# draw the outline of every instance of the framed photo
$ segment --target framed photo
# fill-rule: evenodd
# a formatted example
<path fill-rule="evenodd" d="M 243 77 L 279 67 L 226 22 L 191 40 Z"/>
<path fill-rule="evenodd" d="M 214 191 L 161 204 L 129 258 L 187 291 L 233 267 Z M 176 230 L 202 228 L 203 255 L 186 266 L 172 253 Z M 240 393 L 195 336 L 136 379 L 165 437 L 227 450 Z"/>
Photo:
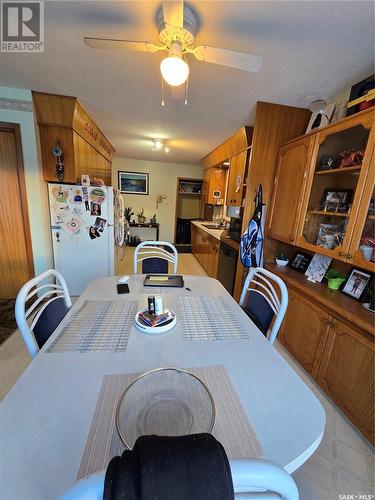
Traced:
<path fill-rule="evenodd" d="M 316 282 L 321 282 L 333 258 L 316 253 L 315 253 L 305 273 L 309 281 Z"/>
<path fill-rule="evenodd" d="M 123 193 L 127 194 L 148 195 L 149 193 L 149 174 L 147 173 L 126 171 L 118 171 L 118 180 L 119 190 Z"/>
<path fill-rule="evenodd" d="M 329 188 L 324 191 L 322 198 L 321 203 L 322 210 L 329 212 L 342 212 L 344 213 L 349 211 L 351 202 L 352 201 L 353 191 L 352 189 L 343 189 L 339 188 L 335 189 L 333 188 Z"/>
<path fill-rule="evenodd" d="M 322 223 L 319 227 L 319 231 L 315 245 L 318 246 L 329 249 L 333 249 L 340 243 L 339 236 L 339 225 L 333 224 L 326 224 Z"/>
<path fill-rule="evenodd" d="M 358 300 L 361 299 L 371 278 L 371 274 L 361 271 L 357 269 L 353 269 L 342 291 Z"/>
<path fill-rule="evenodd" d="M 305 273 L 312 259 L 310 255 L 299 252 L 297 252 L 292 260 L 289 264 L 289 267 L 299 272 L 304 273 Z"/>

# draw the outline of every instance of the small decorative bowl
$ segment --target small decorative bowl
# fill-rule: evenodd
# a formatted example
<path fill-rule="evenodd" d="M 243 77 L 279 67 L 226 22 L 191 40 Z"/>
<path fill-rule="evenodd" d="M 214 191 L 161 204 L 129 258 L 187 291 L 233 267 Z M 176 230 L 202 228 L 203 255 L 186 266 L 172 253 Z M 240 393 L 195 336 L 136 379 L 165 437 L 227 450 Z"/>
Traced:
<path fill-rule="evenodd" d="M 276 259 L 278 258 L 275 259 L 277 265 L 283 267 L 287 266 L 289 262 L 289 259 L 287 260 Z"/>

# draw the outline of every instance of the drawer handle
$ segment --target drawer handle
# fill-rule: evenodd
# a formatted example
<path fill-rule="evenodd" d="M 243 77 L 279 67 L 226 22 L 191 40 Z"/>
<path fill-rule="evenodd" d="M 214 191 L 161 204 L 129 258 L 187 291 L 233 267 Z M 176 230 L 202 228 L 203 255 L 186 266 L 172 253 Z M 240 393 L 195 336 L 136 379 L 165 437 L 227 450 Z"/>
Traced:
<path fill-rule="evenodd" d="M 349 254 L 346 255 L 346 256 L 348 259 L 352 259 L 353 255 Z"/>
<path fill-rule="evenodd" d="M 340 252 L 339 255 L 342 257 L 346 257 L 347 256 L 344 252 Z"/>

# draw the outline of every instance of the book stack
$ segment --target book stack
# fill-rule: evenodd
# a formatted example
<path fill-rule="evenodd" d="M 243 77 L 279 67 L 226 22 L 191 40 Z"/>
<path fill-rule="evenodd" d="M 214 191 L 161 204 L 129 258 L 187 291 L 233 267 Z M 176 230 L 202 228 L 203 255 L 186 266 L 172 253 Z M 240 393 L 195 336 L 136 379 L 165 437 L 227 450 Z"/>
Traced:
<path fill-rule="evenodd" d="M 138 314 L 138 320 L 143 324 L 148 327 L 157 327 L 168 324 L 172 321 L 174 317 L 174 313 L 165 309 L 162 314 L 158 315 L 154 315 L 149 313 L 147 309 Z"/>

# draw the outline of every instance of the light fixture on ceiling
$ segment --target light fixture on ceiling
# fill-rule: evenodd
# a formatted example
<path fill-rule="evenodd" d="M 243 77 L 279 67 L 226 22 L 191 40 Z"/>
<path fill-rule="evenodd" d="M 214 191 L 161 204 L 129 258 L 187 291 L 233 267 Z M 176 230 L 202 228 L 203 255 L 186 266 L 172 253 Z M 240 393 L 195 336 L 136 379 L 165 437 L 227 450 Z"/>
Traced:
<path fill-rule="evenodd" d="M 183 51 L 181 43 L 177 41 L 173 41 L 170 46 L 169 56 L 163 59 L 160 65 L 161 74 L 163 78 L 166 83 L 172 86 L 179 86 L 183 84 L 187 79 L 189 75 L 189 67 L 183 58 Z"/>
<path fill-rule="evenodd" d="M 152 149 L 155 151 L 159 151 L 163 150 L 165 153 L 169 153 L 170 151 L 169 145 L 168 147 L 163 140 L 159 139 L 154 139 L 153 141 L 153 145 Z"/>

